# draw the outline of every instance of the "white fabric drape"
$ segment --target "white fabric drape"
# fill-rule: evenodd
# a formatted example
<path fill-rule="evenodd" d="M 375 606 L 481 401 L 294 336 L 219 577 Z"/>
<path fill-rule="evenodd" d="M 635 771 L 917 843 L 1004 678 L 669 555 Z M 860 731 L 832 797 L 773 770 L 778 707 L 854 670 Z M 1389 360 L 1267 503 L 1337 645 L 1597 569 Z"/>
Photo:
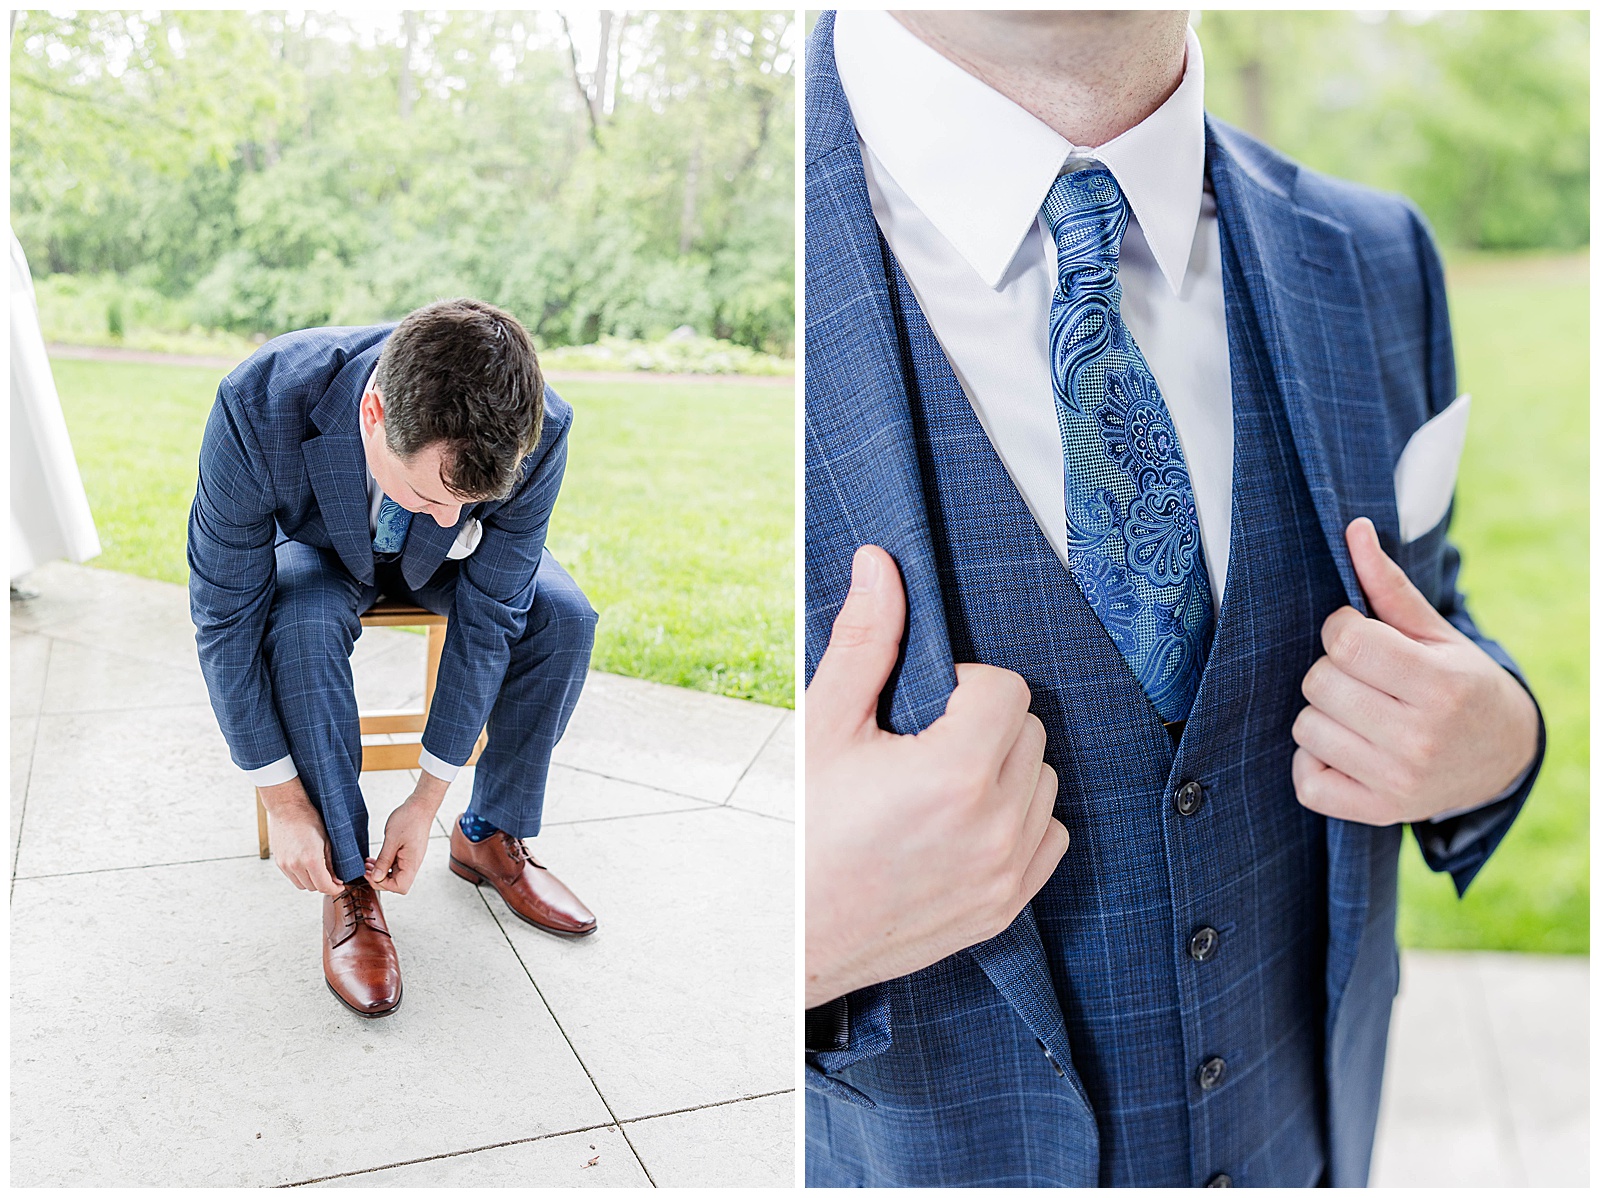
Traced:
<path fill-rule="evenodd" d="M 11 278 L 10 297 L 11 472 L 10 577 L 14 580 L 44 562 L 63 557 L 80 562 L 100 554 L 101 548 L 52 375 L 39 322 L 31 275 L 22 248 L 13 231 L 10 235 Z"/>

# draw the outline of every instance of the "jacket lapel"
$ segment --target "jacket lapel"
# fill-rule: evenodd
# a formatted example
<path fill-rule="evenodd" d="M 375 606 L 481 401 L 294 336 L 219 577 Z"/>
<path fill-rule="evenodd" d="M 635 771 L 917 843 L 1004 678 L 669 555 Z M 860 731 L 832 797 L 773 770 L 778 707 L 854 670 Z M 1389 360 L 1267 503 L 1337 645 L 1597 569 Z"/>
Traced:
<path fill-rule="evenodd" d="M 1225 284 L 1230 334 L 1237 335 L 1238 318 L 1252 317 L 1261 333 L 1319 521 L 1351 606 L 1365 613 L 1366 607 L 1345 542 L 1344 529 L 1351 520 L 1364 515 L 1373 520 L 1385 549 L 1392 553 L 1400 542 L 1392 470 L 1400 447 L 1388 445 L 1377 356 L 1351 235 L 1342 225 L 1295 205 L 1289 189 L 1248 165 L 1234 131 L 1207 118 L 1208 166 L 1215 194 L 1225 262 L 1234 262 Z"/>
<path fill-rule="evenodd" d="M 1400 540 L 1392 471 L 1401 447 L 1389 443 L 1377 354 L 1351 235 L 1344 227 L 1294 204 L 1288 192 L 1243 162 L 1231 130 L 1208 119 L 1208 163 L 1216 199 L 1225 271 L 1225 299 L 1230 340 L 1247 336 L 1250 324 L 1260 331 L 1317 515 L 1350 604 L 1365 614 L 1367 609 L 1343 536 L 1347 523 L 1361 515 L 1373 519 L 1385 550 L 1393 554 Z M 1328 1026 L 1331 1030 L 1362 939 L 1371 898 L 1374 855 L 1383 844 L 1382 830 L 1330 818 L 1327 823 L 1329 885 Z"/>
<path fill-rule="evenodd" d="M 402 558 L 402 572 L 407 585 L 415 590 L 423 586 L 439 567 L 469 514 L 473 505 L 462 505 L 456 525 L 448 528 L 442 527 L 429 516 L 418 514 L 413 518 L 407 535 Z"/>
<path fill-rule="evenodd" d="M 336 376 L 310 416 L 320 435 L 306 439 L 301 446 L 309 478 L 327 533 L 344 564 L 359 581 L 370 585 L 375 578 L 366 489 L 366 461 L 360 434 L 358 401 L 381 351 L 381 342 L 349 360 Z"/>
<path fill-rule="evenodd" d="M 836 612 L 848 587 L 851 554 L 861 544 L 882 545 L 898 563 L 908 597 L 908 624 L 901 667 L 889 685 L 883 713 L 887 726 L 902 734 L 918 733 L 943 714 L 955 677 L 910 414 L 904 349 L 889 295 L 886 254 L 870 204 L 855 129 L 832 61 L 830 40 L 827 60 L 813 75 L 807 98 L 807 359 L 805 417 L 808 500 L 842 515 L 835 526 L 816 521 L 820 537 L 807 536 L 808 608 L 820 598 Z M 827 640 L 808 647 L 813 666 Z"/>
<path fill-rule="evenodd" d="M 890 299 L 885 248 L 871 209 L 854 126 L 834 67 L 829 38 L 826 55 L 809 77 L 807 96 L 807 283 L 806 460 L 808 497 L 815 489 L 848 518 L 850 539 L 887 548 L 900 567 L 908 598 L 908 628 L 903 643 L 904 660 L 886 713 L 888 725 L 899 733 L 918 733 L 941 715 L 956 680 L 910 413 L 904 343 Z M 1025 1025 L 1063 1060 L 1068 1059 L 1063 1020 L 1032 909 L 1026 908 L 1001 935 L 965 950 L 1018 1012 Z M 847 587 L 851 547 L 826 537 L 821 548 L 831 558 L 844 557 L 842 586 L 837 560 L 811 561 L 816 550 L 808 529 L 808 592 L 820 574 L 836 611 Z"/>

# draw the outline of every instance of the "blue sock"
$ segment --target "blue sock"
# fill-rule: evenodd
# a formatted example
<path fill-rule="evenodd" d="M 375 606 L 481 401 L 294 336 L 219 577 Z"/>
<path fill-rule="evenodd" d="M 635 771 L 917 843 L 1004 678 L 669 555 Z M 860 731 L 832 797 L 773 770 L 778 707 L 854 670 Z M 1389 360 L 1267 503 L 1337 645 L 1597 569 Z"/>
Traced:
<path fill-rule="evenodd" d="M 479 842 L 496 833 L 499 829 L 469 810 L 460 817 L 459 824 L 465 836 L 474 843 Z"/>

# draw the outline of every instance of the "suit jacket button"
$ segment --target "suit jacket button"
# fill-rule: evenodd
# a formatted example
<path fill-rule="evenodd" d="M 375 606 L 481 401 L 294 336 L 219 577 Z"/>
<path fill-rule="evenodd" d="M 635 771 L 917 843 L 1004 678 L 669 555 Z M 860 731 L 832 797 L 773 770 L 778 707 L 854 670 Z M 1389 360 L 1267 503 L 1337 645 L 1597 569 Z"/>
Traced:
<path fill-rule="evenodd" d="M 1175 794 L 1174 805 L 1179 814 L 1185 816 L 1190 816 L 1196 813 L 1202 805 L 1204 788 L 1198 781 L 1189 781 L 1179 788 Z"/>
<path fill-rule="evenodd" d="M 1232 1188 L 1234 1182 L 1229 1175 L 1225 1173 L 1218 1173 L 1209 1180 L 1206 1184 L 1206 1188 Z"/>
<path fill-rule="evenodd" d="M 1200 1068 L 1198 1074 L 1198 1079 L 1201 1090 L 1210 1091 L 1216 1088 L 1221 1082 L 1225 1073 L 1226 1065 L 1225 1061 L 1219 1057 L 1212 1057 L 1205 1061 Z"/>
<path fill-rule="evenodd" d="M 1206 962 L 1214 956 L 1221 937 L 1215 929 L 1209 926 L 1201 926 L 1191 937 L 1188 947 L 1189 954 L 1195 962 Z"/>

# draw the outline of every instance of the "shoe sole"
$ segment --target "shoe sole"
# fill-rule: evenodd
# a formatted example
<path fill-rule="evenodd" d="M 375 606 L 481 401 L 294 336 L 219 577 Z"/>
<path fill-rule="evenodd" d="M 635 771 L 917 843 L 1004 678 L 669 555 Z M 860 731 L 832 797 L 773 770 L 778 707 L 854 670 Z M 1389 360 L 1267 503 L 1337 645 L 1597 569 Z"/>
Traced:
<path fill-rule="evenodd" d="M 515 916 L 524 922 L 549 934 L 570 939 L 582 938 L 592 934 L 597 930 L 597 924 L 581 931 L 572 931 L 557 929 L 528 918 L 507 901 L 507 909 Z M 449 866 L 452 872 L 475 886 L 480 886 L 488 880 L 470 867 L 451 856 L 449 860 Z"/>
<path fill-rule="evenodd" d="M 394 1013 L 398 1008 L 403 997 L 403 986 L 393 1005 L 381 1011 L 365 1011 L 353 1005 L 339 993 L 325 975 L 325 984 L 332 995 L 351 1012 L 359 1017 L 367 1019 L 376 1019 L 385 1017 Z"/>

